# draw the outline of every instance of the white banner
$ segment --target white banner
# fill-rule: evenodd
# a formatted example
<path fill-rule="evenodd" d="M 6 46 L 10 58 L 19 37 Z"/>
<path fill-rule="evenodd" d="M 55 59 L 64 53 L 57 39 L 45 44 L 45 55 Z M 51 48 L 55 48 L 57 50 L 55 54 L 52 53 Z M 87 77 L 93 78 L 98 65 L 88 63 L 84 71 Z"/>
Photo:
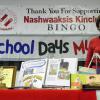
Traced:
<path fill-rule="evenodd" d="M 100 15 L 100 7 L 93 7 L 89 8 L 80 6 L 71 6 L 65 5 L 67 6 L 51 6 L 53 7 L 45 6 L 38 6 L 30 7 L 32 6 L 26 7 L 9 7 L 1 6 L 0 9 L 0 34 L 28 34 L 26 35 L 33 34 L 98 34 L 99 32 L 97 31 L 95 23 L 96 19 L 97 16 Z"/>
<path fill-rule="evenodd" d="M 49 35 L 39 36 L 25 36 L 19 35 L 15 36 L 9 35 L 7 36 L 0 36 L 0 59 L 3 60 L 3 59 L 10 60 L 22 60 L 26 59 L 27 60 L 37 58 L 53 58 L 51 57 L 58 58 L 71 58 L 69 57 L 76 58 L 86 58 L 87 51 L 88 47 L 88 44 L 90 36 L 63 36 L 65 35 L 59 36 L 54 35 L 54 36 Z"/>

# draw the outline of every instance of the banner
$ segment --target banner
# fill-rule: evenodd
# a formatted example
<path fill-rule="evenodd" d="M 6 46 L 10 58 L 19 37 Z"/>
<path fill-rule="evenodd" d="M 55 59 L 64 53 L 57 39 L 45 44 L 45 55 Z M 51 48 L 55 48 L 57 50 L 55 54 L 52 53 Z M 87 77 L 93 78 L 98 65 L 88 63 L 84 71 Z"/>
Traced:
<path fill-rule="evenodd" d="M 89 8 L 80 6 L 71 6 L 65 5 L 67 6 L 38 6 L 20 7 L 10 7 L 1 6 L 0 9 L 0 34 L 28 34 L 26 35 L 33 34 L 85 34 L 83 35 L 90 34 L 99 34 L 99 33 L 96 28 L 95 22 L 98 15 L 100 15 L 100 7 L 93 7 Z"/>
<path fill-rule="evenodd" d="M 86 58 L 87 51 L 88 49 L 88 45 L 90 37 L 91 36 L 63 36 L 65 35 L 59 36 L 61 35 L 57 36 L 56 35 L 52 36 L 51 35 L 49 36 L 45 35 L 41 36 L 27 36 L 17 35 L 15 36 L 10 35 L 6 36 L 0 36 L 0 59 L 3 60 L 15 60 L 13 59 L 18 60 L 30 59 L 39 58 L 61 58 L 63 57 L 68 58 L 72 57 L 79 58 Z"/>

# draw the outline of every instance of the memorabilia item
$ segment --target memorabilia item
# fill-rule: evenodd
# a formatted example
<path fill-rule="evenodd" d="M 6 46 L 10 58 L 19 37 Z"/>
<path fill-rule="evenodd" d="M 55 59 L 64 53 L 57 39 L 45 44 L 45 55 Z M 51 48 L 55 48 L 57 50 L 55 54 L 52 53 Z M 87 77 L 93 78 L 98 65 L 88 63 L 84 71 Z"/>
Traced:
<path fill-rule="evenodd" d="M 71 82 L 71 89 L 78 90 L 82 89 L 83 84 L 86 84 L 86 79 L 87 75 L 85 74 L 71 74 L 71 80 L 70 78 Z"/>
<path fill-rule="evenodd" d="M 86 83 L 87 84 L 83 85 L 83 89 L 96 89 L 100 90 L 100 75 L 98 74 L 94 74 L 92 75 L 88 75 L 86 79 Z"/>
<path fill-rule="evenodd" d="M 47 63 L 47 59 L 38 59 L 36 60 L 32 60 L 24 62 L 22 62 L 20 71 L 19 76 L 19 80 L 18 81 L 19 87 L 23 87 L 38 88 L 42 88 L 42 86 L 44 82 L 46 69 Z"/>
<path fill-rule="evenodd" d="M 75 89 L 75 90 L 79 89 L 83 89 L 90 90 L 95 89 L 96 91 L 96 89 L 100 90 L 100 75 L 98 74 L 71 74 L 71 89 Z"/>
<path fill-rule="evenodd" d="M 0 66 L 0 88 L 10 88 L 15 86 L 15 82 L 16 72 L 16 67 L 14 66 Z"/>
<path fill-rule="evenodd" d="M 79 66 L 79 68 L 78 73 L 81 74 L 96 74 L 96 69 L 92 68 L 85 67 L 81 66 Z"/>
<path fill-rule="evenodd" d="M 98 53 L 94 53 L 88 66 L 89 67 L 85 67 L 79 66 L 79 71 L 77 71 L 81 74 L 96 74 L 98 70 L 97 66 L 98 62 L 96 61 L 96 66 L 95 64 L 96 69 L 92 68 L 90 68 L 91 65 L 94 58 L 96 58 L 97 61 L 97 57 L 98 58 L 100 59 L 100 57 Z"/>
<path fill-rule="evenodd" d="M 76 58 L 61 58 L 59 59 L 49 59 L 48 63 L 47 74 L 46 72 L 45 86 L 50 87 L 50 86 L 53 87 L 53 86 L 56 87 L 63 86 L 61 87 L 66 86 L 64 87 L 68 86 L 69 88 L 70 84 L 70 74 L 72 73 L 76 73 L 77 71 L 77 65 L 78 59 Z"/>
<path fill-rule="evenodd" d="M 48 88 L 53 87 L 64 87 L 68 86 L 69 88 L 70 84 L 70 74 L 72 73 L 76 73 L 77 71 L 77 65 L 78 59 L 76 58 L 64 58 L 56 59 L 52 58 L 54 59 L 47 59 L 49 60 L 45 59 L 31 60 L 30 61 L 22 62 L 20 71 L 19 76 L 18 84 L 20 84 L 17 86 L 26 87 L 35 88 L 50 87 Z"/>

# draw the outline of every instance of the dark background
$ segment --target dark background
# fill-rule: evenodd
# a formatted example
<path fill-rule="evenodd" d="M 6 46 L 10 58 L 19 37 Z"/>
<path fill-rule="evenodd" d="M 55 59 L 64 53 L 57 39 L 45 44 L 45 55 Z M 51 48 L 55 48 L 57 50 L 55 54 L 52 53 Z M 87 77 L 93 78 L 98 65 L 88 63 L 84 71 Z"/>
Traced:
<path fill-rule="evenodd" d="M 18 71 L 19 69 L 20 71 L 21 63 L 24 61 L 0 61 L 0 66 L 16 66 Z M 78 61 L 78 66 L 84 66 L 84 62 L 86 61 Z"/>

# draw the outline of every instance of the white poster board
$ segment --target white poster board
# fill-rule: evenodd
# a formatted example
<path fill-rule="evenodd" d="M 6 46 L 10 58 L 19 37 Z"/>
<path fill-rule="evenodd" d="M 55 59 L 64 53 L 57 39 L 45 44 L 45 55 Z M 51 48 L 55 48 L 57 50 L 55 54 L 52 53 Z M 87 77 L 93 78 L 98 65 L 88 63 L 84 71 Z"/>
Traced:
<path fill-rule="evenodd" d="M 46 6 L 26 6 L 22 7 L 4 6 L 0 6 L 0 34 L 27 34 L 25 35 L 34 34 L 62 34 L 60 35 L 65 34 L 99 34 L 99 33 L 96 28 L 95 22 L 98 15 L 99 15 L 98 11 L 99 12 L 100 7 L 95 7 L 75 6 L 71 6 L 67 5 L 63 6 L 48 6 L 44 5 Z"/>
<path fill-rule="evenodd" d="M 11 61 L 26 61 L 31 59 L 42 58 L 47 58 L 53 54 L 54 58 L 72 58 L 86 58 L 86 56 L 88 48 L 89 41 L 92 36 L 91 37 L 87 35 L 85 36 L 76 36 L 54 35 L 35 36 L 25 36 L 19 35 L 15 36 L 11 35 L 12 36 L 5 35 L 7 36 L 0 36 L 0 60 Z"/>

